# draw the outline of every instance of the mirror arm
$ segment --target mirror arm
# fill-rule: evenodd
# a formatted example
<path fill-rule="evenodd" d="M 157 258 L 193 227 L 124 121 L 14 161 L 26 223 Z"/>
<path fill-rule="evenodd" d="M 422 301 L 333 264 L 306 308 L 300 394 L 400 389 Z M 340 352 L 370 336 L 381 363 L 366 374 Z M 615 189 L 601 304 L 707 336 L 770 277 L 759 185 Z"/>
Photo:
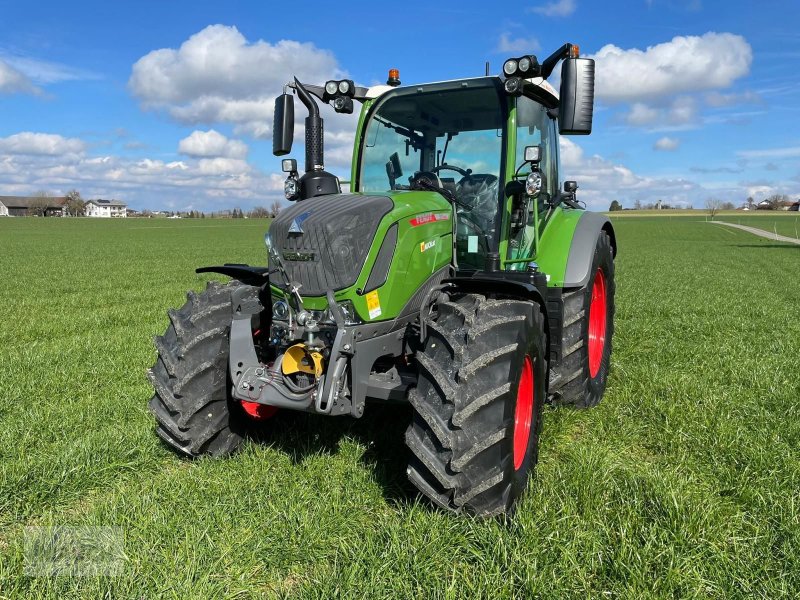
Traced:
<path fill-rule="evenodd" d="M 541 66 L 541 75 L 545 80 L 549 78 L 558 63 L 561 59 L 569 57 L 573 45 L 570 43 L 565 43 L 564 45 L 544 60 Z"/>

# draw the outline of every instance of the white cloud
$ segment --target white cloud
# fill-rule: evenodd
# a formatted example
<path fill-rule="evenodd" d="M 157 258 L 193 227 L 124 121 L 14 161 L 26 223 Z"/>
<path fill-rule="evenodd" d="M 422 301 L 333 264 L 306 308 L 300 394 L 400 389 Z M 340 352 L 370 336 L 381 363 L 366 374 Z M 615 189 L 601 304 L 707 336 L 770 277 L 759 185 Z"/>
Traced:
<path fill-rule="evenodd" d="M 708 105 L 715 107 L 724 107 L 742 104 L 763 104 L 763 99 L 760 94 L 752 91 L 746 91 L 741 93 L 731 93 L 725 94 L 717 92 L 712 92 L 706 95 L 705 99 Z"/>
<path fill-rule="evenodd" d="M 530 11 L 550 17 L 564 17 L 569 16 L 575 12 L 576 8 L 576 4 L 575 0 L 555 0 L 555 1 L 542 5 L 531 8 Z"/>
<path fill-rule="evenodd" d="M 55 134 L 51 134 L 28 132 L 23 132 L 0 139 L 0 152 L 15 155 L 47 155 L 54 156 L 68 154 L 81 154 L 87 146 L 82 140 L 75 138 L 68 138 Z"/>
<path fill-rule="evenodd" d="M 656 122 L 661 116 L 661 111 L 646 104 L 642 103 L 634 103 L 627 114 L 625 115 L 625 119 L 628 124 L 636 126 L 648 125 Z"/>
<path fill-rule="evenodd" d="M 346 75 L 331 52 L 321 49 L 310 43 L 285 40 L 272 44 L 263 40 L 249 42 L 235 27 L 212 25 L 193 35 L 177 49 L 166 48 L 152 51 L 133 64 L 129 87 L 145 108 L 167 111 L 173 118 L 184 123 L 230 123 L 237 126 L 237 133 L 246 133 L 262 137 L 268 135 L 271 128 L 274 99 L 294 75 L 304 82 L 320 83 L 332 78 L 341 78 Z"/>
<path fill-rule="evenodd" d="M 683 178 L 655 177 L 638 174 L 622 164 L 618 164 L 598 155 L 586 156 L 582 148 L 568 138 L 562 137 L 560 145 L 562 168 L 561 180 L 576 180 L 579 186 L 578 199 L 586 203 L 588 207 L 597 210 L 607 210 L 612 199 L 617 199 L 626 206 L 632 206 L 636 199 L 648 204 L 660 199 L 668 204 L 684 206 L 699 202 L 705 189 L 697 183 Z"/>
<path fill-rule="evenodd" d="M 680 141 L 678 139 L 665 136 L 661 138 L 656 141 L 653 147 L 655 150 L 662 151 L 674 151 L 678 149 L 680 145 Z"/>
<path fill-rule="evenodd" d="M 192 157 L 223 157 L 237 159 L 242 159 L 246 157 L 248 152 L 248 146 L 243 142 L 239 140 L 232 140 L 212 129 L 208 131 L 195 131 L 187 137 L 183 139 L 179 142 L 179 152 Z"/>
<path fill-rule="evenodd" d="M 21 72 L 0 58 L 0 94 L 27 93 L 38 93 L 41 91 Z"/>
<path fill-rule="evenodd" d="M 539 42 L 535 37 L 523 38 L 524 37 L 513 38 L 507 33 L 501 33 L 496 50 L 499 53 L 517 53 L 521 54 L 537 52 L 541 47 Z"/>
<path fill-rule="evenodd" d="M 687 96 L 678 96 L 667 106 L 652 106 L 648 104 L 639 102 L 633 103 L 624 117 L 625 122 L 633 126 L 654 126 L 664 128 L 675 128 L 675 126 L 684 126 L 694 123 L 697 119 L 697 104 L 693 97 Z"/>
<path fill-rule="evenodd" d="M 283 199 L 283 175 L 265 172 L 248 163 L 240 150 L 230 150 L 230 146 L 207 146 L 206 152 L 227 151 L 230 156 L 189 156 L 182 160 L 169 161 L 155 158 L 134 159 L 111 155 L 91 156 L 84 141 L 52 134 L 24 132 L 0 139 L 0 187 L 10 194 L 29 194 L 43 188 L 55 193 L 64 193 L 70 189 L 78 189 L 84 197 L 113 197 L 127 202 L 135 208 L 195 209 L 209 211 L 239 206 L 246 208 L 258 205 L 268 205 L 275 199 Z M 202 144 L 193 150 L 202 151 Z"/>
<path fill-rule="evenodd" d="M 738 156 L 748 159 L 771 158 L 777 159 L 788 158 L 793 158 L 800 157 L 800 146 L 796 146 L 792 147 L 787 147 L 767 149 L 757 150 L 749 150 L 737 152 Z"/>
<path fill-rule="evenodd" d="M 726 33 L 709 32 L 701 36 L 678 36 L 667 42 L 649 47 L 644 51 L 634 48 L 625 50 L 610 44 L 603 47 L 592 57 L 597 61 L 596 82 L 596 91 L 598 99 L 608 102 L 645 102 L 678 94 L 727 88 L 736 80 L 748 74 L 752 60 L 752 48 L 742 36 Z"/>
<path fill-rule="evenodd" d="M 675 99 L 669 108 L 668 113 L 668 121 L 673 124 L 679 125 L 691 123 L 696 119 L 696 101 L 691 97 L 687 96 L 683 96 Z"/>
<path fill-rule="evenodd" d="M 101 79 L 98 74 L 82 69 L 55 62 L 18 54 L 1 53 L 0 60 L 5 62 L 34 82 L 41 84 L 47 84 L 65 81 L 88 80 Z"/>

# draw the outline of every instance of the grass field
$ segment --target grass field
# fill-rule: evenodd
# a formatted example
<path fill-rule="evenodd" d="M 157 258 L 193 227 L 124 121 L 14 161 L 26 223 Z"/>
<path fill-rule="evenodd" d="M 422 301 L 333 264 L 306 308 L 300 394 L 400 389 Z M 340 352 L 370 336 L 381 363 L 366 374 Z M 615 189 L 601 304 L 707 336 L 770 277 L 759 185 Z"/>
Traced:
<path fill-rule="evenodd" d="M 185 290 L 205 285 L 193 267 L 225 261 L 262 263 L 265 222 L 11 219 L 0 222 L 0 598 L 249 598 L 253 597 L 460 598 L 775 598 L 800 596 L 800 278 L 800 249 L 692 219 L 616 219 L 619 244 L 617 329 L 609 388 L 604 402 L 592 411 L 546 410 L 539 468 L 514 520 L 507 524 L 450 517 L 419 501 L 405 483 L 403 437 L 408 411 L 374 407 L 359 421 L 282 413 L 233 459 L 190 462 L 178 459 L 157 441 L 146 405 L 151 392 L 144 373 L 156 357 L 150 340 L 167 326 L 166 308 L 182 304 Z M 22 575 L 25 525 L 117 525 L 124 533 L 126 561 L 119 577 L 51 578 Z"/>

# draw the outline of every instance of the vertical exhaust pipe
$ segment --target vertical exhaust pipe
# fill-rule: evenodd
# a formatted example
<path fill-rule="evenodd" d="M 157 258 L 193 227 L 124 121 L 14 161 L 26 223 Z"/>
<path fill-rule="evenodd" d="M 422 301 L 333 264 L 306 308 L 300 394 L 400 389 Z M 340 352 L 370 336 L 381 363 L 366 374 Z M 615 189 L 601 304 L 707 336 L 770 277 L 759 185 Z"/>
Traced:
<path fill-rule="evenodd" d="M 296 77 L 295 80 L 295 88 L 301 100 L 308 110 L 309 114 L 305 121 L 305 153 L 306 159 L 305 172 L 320 171 L 324 170 L 324 127 L 323 120 L 320 116 L 318 107 L 315 101 L 310 94 Z"/>
<path fill-rule="evenodd" d="M 305 173 L 300 177 L 299 182 L 300 189 L 299 196 L 300 200 L 323 195 L 337 194 L 342 193 L 338 178 L 324 170 L 324 143 L 323 139 L 324 129 L 323 122 L 316 102 L 297 78 L 294 78 L 295 88 L 300 99 L 308 110 L 308 116 L 305 120 L 305 152 L 306 158 Z"/>

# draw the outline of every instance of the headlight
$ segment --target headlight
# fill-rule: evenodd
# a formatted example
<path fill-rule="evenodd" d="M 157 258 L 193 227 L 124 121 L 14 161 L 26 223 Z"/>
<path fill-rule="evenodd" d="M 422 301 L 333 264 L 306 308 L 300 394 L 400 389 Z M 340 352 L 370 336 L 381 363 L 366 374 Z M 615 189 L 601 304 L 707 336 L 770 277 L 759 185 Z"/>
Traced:
<path fill-rule="evenodd" d="M 504 63 L 503 70 L 506 75 L 509 76 L 513 75 L 517 69 L 518 63 L 516 59 L 509 59 Z"/>
<path fill-rule="evenodd" d="M 272 310 L 273 318 L 277 320 L 287 320 L 289 315 L 289 308 L 287 303 L 283 300 L 278 300 L 273 303 Z"/>
<path fill-rule="evenodd" d="M 338 86 L 338 89 L 340 93 L 344 94 L 348 92 L 350 87 L 350 86 L 348 81 L 341 81 Z"/>
<path fill-rule="evenodd" d="M 354 306 L 350 300 L 343 300 L 338 303 L 344 314 L 345 318 L 345 323 L 348 325 L 353 325 L 358 324 L 362 322 L 355 310 Z"/>
<path fill-rule="evenodd" d="M 298 192 L 298 182 L 294 177 L 290 177 L 286 179 L 284 186 L 285 197 L 289 200 L 293 200 L 297 198 Z"/>
<path fill-rule="evenodd" d="M 529 196 L 533 196 L 537 194 L 541 189 L 542 183 L 542 179 L 541 174 L 537 171 L 533 171 L 527 176 L 525 184 L 526 194 Z"/>
<path fill-rule="evenodd" d="M 527 72 L 530 68 L 531 64 L 531 60 L 527 57 L 524 57 L 520 59 L 518 63 L 518 67 L 521 72 Z"/>
<path fill-rule="evenodd" d="M 325 85 L 325 90 L 329 95 L 333 95 L 336 93 L 337 89 L 337 82 L 335 81 L 328 81 Z"/>

